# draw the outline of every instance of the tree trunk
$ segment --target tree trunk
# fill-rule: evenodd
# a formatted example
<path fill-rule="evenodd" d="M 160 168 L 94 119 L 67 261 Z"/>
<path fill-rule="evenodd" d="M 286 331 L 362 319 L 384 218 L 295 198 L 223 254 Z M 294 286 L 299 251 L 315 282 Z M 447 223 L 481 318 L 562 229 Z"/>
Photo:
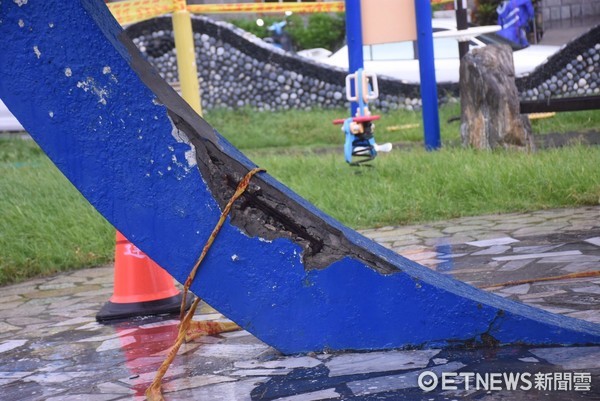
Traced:
<path fill-rule="evenodd" d="M 460 68 L 461 124 L 461 134 L 463 145 L 470 146 L 480 149 L 509 148 L 515 148 L 527 150 L 533 150 L 534 146 L 530 123 L 528 117 L 520 114 L 520 99 L 515 83 L 513 59 L 510 47 L 503 45 L 490 45 L 483 48 L 474 49 L 463 58 Z"/>

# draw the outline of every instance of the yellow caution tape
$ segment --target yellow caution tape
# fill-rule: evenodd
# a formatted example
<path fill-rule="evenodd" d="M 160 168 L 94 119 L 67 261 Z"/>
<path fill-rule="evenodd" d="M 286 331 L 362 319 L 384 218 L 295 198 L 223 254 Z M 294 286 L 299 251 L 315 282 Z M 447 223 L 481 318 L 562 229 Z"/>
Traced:
<path fill-rule="evenodd" d="M 288 3 L 243 3 L 221 4 L 205 4 L 187 5 L 187 10 L 193 13 L 204 14 L 257 13 L 283 13 L 287 11 L 298 13 L 345 12 L 345 3 L 342 1 L 334 1 L 332 2 Z M 179 10 L 186 6 L 184 0 L 125 0 L 106 4 L 113 15 L 121 25 L 126 25 L 152 18 Z M 455 0 L 431 0 L 431 4 L 441 4 L 453 2 Z"/>
<path fill-rule="evenodd" d="M 230 13 L 283 13 L 287 11 L 298 13 L 338 12 L 344 12 L 344 1 L 337 1 L 335 2 L 301 3 L 244 3 L 222 4 L 212 4 L 188 5 L 187 8 L 191 13 L 208 14 L 221 13 L 225 14 Z"/>
<path fill-rule="evenodd" d="M 174 11 L 174 0 L 128 0 L 112 3 L 108 3 L 107 6 L 117 21 L 122 25 L 126 25 L 157 17 Z"/>
<path fill-rule="evenodd" d="M 291 11 L 297 13 L 341 12 L 345 12 L 345 3 L 342 1 L 335 1 L 331 2 L 292 3 L 245 3 L 223 4 L 214 4 L 188 5 L 187 8 L 191 13 L 206 14 L 221 13 L 225 14 L 230 13 L 283 13 L 286 11 Z M 430 4 L 438 4 L 451 3 L 455 0 L 432 0 Z"/>

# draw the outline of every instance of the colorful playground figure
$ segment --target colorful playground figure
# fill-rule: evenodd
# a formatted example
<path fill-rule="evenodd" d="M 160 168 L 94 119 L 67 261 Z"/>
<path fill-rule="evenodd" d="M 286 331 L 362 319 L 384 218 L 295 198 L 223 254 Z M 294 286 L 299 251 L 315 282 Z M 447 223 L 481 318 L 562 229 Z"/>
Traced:
<path fill-rule="evenodd" d="M 369 109 L 368 104 L 369 100 L 377 99 L 379 93 L 378 89 L 377 76 L 359 69 L 356 73 L 347 75 L 346 80 L 346 97 L 349 101 L 358 103 L 358 107 L 355 116 L 345 119 L 338 119 L 334 120 L 334 124 L 342 124 L 342 130 L 345 134 L 345 141 L 344 150 L 346 162 L 355 166 L 373 160 L 376 156 L 378 152 L 389 152 L 392 148 L 392 143 L 387 143 L 380 145 L 376 144 L 374 136 L 374 130 L 375 126 L 373 121 L 380 119 L 380 115 L 372 115 Z"/>

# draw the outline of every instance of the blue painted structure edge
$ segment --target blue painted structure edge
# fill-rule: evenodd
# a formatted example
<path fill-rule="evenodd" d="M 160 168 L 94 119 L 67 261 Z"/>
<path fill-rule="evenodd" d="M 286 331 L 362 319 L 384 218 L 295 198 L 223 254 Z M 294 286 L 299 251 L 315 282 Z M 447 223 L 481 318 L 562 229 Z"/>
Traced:
<path fill-rule="evenodd" d="M 89 0 L 66 2 L 52 0 L 21 5 L 1 2 L 0 37 L 7 38 L 0 62 L 0 96 L 48 155 L 79 190 L 118 229 L 181 282 L 187 277 L 222 209 L 238 181 L 253 164 L 203 120 L 153 71 L 122 32 L 102 3 Z M 231 319 L 283 353 L 352 349 L 356 350 L 523 343 L 540 345 L 600 343 L 600 325 L 552 314 L 489 294 L 413 263 L 342 226 L 265 173 L 254 178 L 247 192 L 236 204 L 191 287 L 194 292 Z"/>

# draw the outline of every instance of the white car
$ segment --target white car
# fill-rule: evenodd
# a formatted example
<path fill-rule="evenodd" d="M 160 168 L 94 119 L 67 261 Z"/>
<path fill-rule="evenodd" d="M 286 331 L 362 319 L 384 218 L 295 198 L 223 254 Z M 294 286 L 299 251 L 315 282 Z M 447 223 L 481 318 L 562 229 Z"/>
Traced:
<path fill-rule="evenodd" d="M 399 42 L 364 46 L 363 50 L 365 70 L 411 83 L 420 83 L 419 63 L 417 55 L 417 45 L 416 41 Z M 526 75 L 531 72 L 553 54 L 559 50 L 560 46 L 531 45 L 525 48 L 494 33 L 486 33 L 473 38 L 469 41 L 471 49 L 485 46 L 489 44 L 508 44 L 513 50 L 513 54 L 516 76 Z M 455 38 L 438 37 L 433 39 L 434 47 L 436 82 L 441 83 L 448 82 L 455 83 L 459 81 L 459 59 L 458 42 Z M 348 51 L 346 45 L 328 58 L 318 61 L 347 69 L 348 67 Z M 453 18 L 432 19 L 433 32 L 456 31 L 456 22 Z"/>
<path fill-rule="evenodd" d="M 16 118 L 12 114 L 0 99 L 0 132 L 5 131 L 24 131 L 24 129 Z"/>

